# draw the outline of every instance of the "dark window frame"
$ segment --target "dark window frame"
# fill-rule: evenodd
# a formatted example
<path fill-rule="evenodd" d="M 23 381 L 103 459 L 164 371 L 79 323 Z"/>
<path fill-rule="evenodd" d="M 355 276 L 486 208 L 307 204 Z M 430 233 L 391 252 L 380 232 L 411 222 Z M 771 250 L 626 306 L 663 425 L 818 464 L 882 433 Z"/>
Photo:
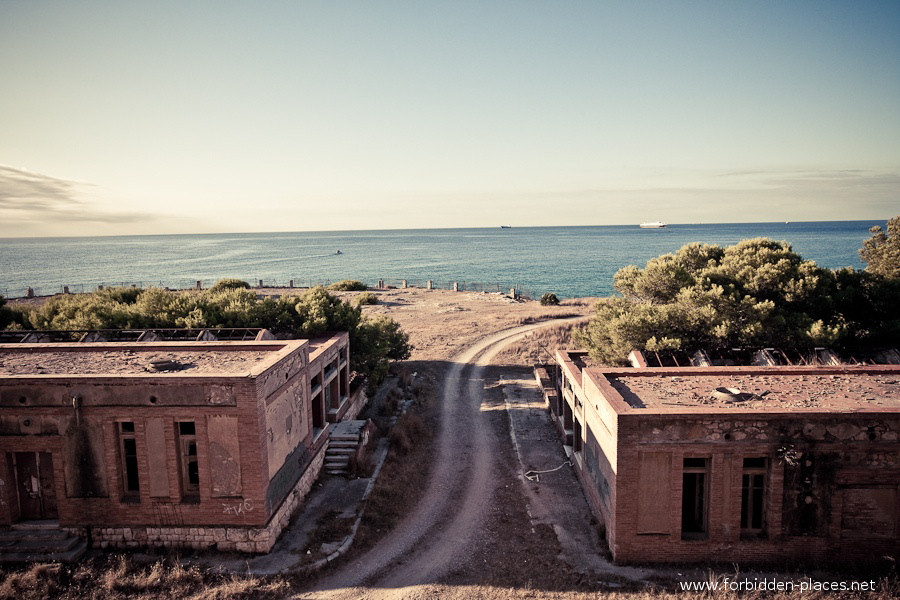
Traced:
<path fill-rule="evenodd" d="M 768 502 L 768 460 L 763 457 L 744 457 L 742 467 L 741 502 L 741 512 L 740 529 L 742 537 L 766 537 L 766 513 Z"/>
<path fill-rule="evenodd" d="M 140 475 L 138 461 L 136 427 L 134 421 L 120 421 L 116 423 L 120 464 L 121 492 L 123 500 L 131 502 L 140 501 Z"/>
<path fill-rule="evenodd" d="M 708 540 L 709 519 L 710 457 L 690 457 L 683 457 L 682 470 L 682 529 L 681 534 L 682 540 Z"/>
<path fill-rule="evenodd" d="M 192 421 L 177 421 L 176 425 L 179 459 L 179 477 L 183 501 L 198 501 L 200 493 L 200 483 L 197 444 L 196 423 Z"/>

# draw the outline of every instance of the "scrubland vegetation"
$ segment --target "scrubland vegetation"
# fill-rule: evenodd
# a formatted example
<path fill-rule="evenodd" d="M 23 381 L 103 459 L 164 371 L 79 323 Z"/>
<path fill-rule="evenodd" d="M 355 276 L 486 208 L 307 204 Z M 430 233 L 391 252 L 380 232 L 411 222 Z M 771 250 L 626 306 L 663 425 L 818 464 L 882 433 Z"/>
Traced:
<path fill-rule="evenodd" d="M 556 294 L 548 292 L 543 294 L 540 299 L 540 304 L 545 306 L 550 305 L 559 305 L 560 301 Z"/>
<path fill-rule="evenodd" d="M 598 361 L 611 364 L 622 363 L 632 349 L 650 350 L 780 346 L 797 347 L 826 346 L 841 349 L 863 346 L 895 345 L 900 333 L 900 278 L 882 275 L 888 260 L 880 257 L 877 269 L 860 271 L 848 268 L 836 270 L 825 269 L 803 259 L 786 243 L 757 237 L 725 248 L 695 243 L 648 261 L 643 269 L 631 265 L 617 271 L 613 281 L 619 296 L 599 300 L 589 325 L 578 333 L 577 340 Z M 887 241 L 877 247 L 887 249 Z"/>
<path fill-rule="evenodd" d="M 174 292 L 158 288 L 109 288 L 86 294 L 55 296 L 42 305 L 10 308 L 0 305 L 0 325 L 23 329 L 67 330 L 183 328 L 230 328 L 234 327 L 267 328 L 280 337 L 317 337 L 332 331 L 349 331 L 351 349 L 351 369 L 368 377 L 373 385 L 381 381 L 387 371 L 389 361 L 408 358 L 410 350 L 408 337 L 393 320 L 385 316 L 364 317 L 360 308 L 340 299 L 321 287 L 312 288 L 299 296 L 259 297 L 239 280 L 222 280 L 207 291 Z"/>
<path fill-rule="evenodd" d="M 863 243 L 863 247 L 859 250 L 860 258 L 867 263 L 866 270 L 871 273 L 887 277 L 896 278 L 900 277 L 900 215 L 888 220 L 886 233 L 879 225 L 870 229 L 871 237 Z"/>
<path fill-rule="evenodd" d="M 365 283 L 355 280 L 342 280 L 342 281 L 330 284 L 328 287 L 329 290 L 338 291 L 366 291 L 368 288 Z"/>
<path fill-rule="evenodd" d="M 375 293 L 366 291 L 359 294 L 355 297 L 353 301 L 357 306 L 362 305 L 377 305 L 379 302 L 377 295 Z"/>

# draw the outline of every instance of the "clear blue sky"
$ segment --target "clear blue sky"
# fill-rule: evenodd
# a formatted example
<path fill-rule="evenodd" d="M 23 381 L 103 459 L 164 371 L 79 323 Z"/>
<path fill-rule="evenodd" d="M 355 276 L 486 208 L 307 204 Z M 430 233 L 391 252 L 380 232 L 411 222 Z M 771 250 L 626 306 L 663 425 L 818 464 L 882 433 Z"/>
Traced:
<path fill-rule="evenodd" d="M 0 236 L 451 227 L 626 224 L 650 220 L 681 222 L 883 219 L 900 213 L 900 2 L 800 0 L 457 2 L 405 1 L 91 1 L 3 0 L 0 4 Z"/>

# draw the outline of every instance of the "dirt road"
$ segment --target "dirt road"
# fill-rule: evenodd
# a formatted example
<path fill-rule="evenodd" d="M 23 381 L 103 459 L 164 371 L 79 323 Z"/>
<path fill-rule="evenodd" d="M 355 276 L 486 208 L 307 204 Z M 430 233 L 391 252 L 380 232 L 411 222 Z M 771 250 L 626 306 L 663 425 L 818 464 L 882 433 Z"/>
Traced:
<path fill-rule="evenodd" d="M 323 598 L 386 598 L 409 597 L 411 587 L 435 583 L 468 556 L 493 497 L 496 478 L 496 447 L 499 442 L 487 423 L 482 407 L 484 369 L 498 352 L 527 333 L 549 323 L 540 323 L 512 328 L 485 338 L 464 350 L 453 359 L 443 386 L 440 429 L 433 469 L 426 492 L 414 511 L 390 534 L 371 550 L 319 582 L 308 597 Z"/>

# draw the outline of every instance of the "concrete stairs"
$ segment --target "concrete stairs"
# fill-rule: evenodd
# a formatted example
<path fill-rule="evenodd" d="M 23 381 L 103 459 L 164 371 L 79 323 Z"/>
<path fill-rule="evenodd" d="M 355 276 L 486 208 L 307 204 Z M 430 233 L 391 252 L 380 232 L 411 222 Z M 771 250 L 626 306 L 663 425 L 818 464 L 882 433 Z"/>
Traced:
<path fill-rule="evenodd" d="M 0 529 L 0 563 L 27 562 L 75 562 L 87 551 L 87 542 L 79 537 L 61 530 L 57 521 L 28 521 L 14 524 L 8 528 Z"/>
<path fill-rule="evenodd" d="M 353 420 L 332 424 L 324 461 L 324 470 L 329 474 L 347 476 L 350 459 L 356 452 L 361 440 L 361 431 L 367 421 Z"/>

